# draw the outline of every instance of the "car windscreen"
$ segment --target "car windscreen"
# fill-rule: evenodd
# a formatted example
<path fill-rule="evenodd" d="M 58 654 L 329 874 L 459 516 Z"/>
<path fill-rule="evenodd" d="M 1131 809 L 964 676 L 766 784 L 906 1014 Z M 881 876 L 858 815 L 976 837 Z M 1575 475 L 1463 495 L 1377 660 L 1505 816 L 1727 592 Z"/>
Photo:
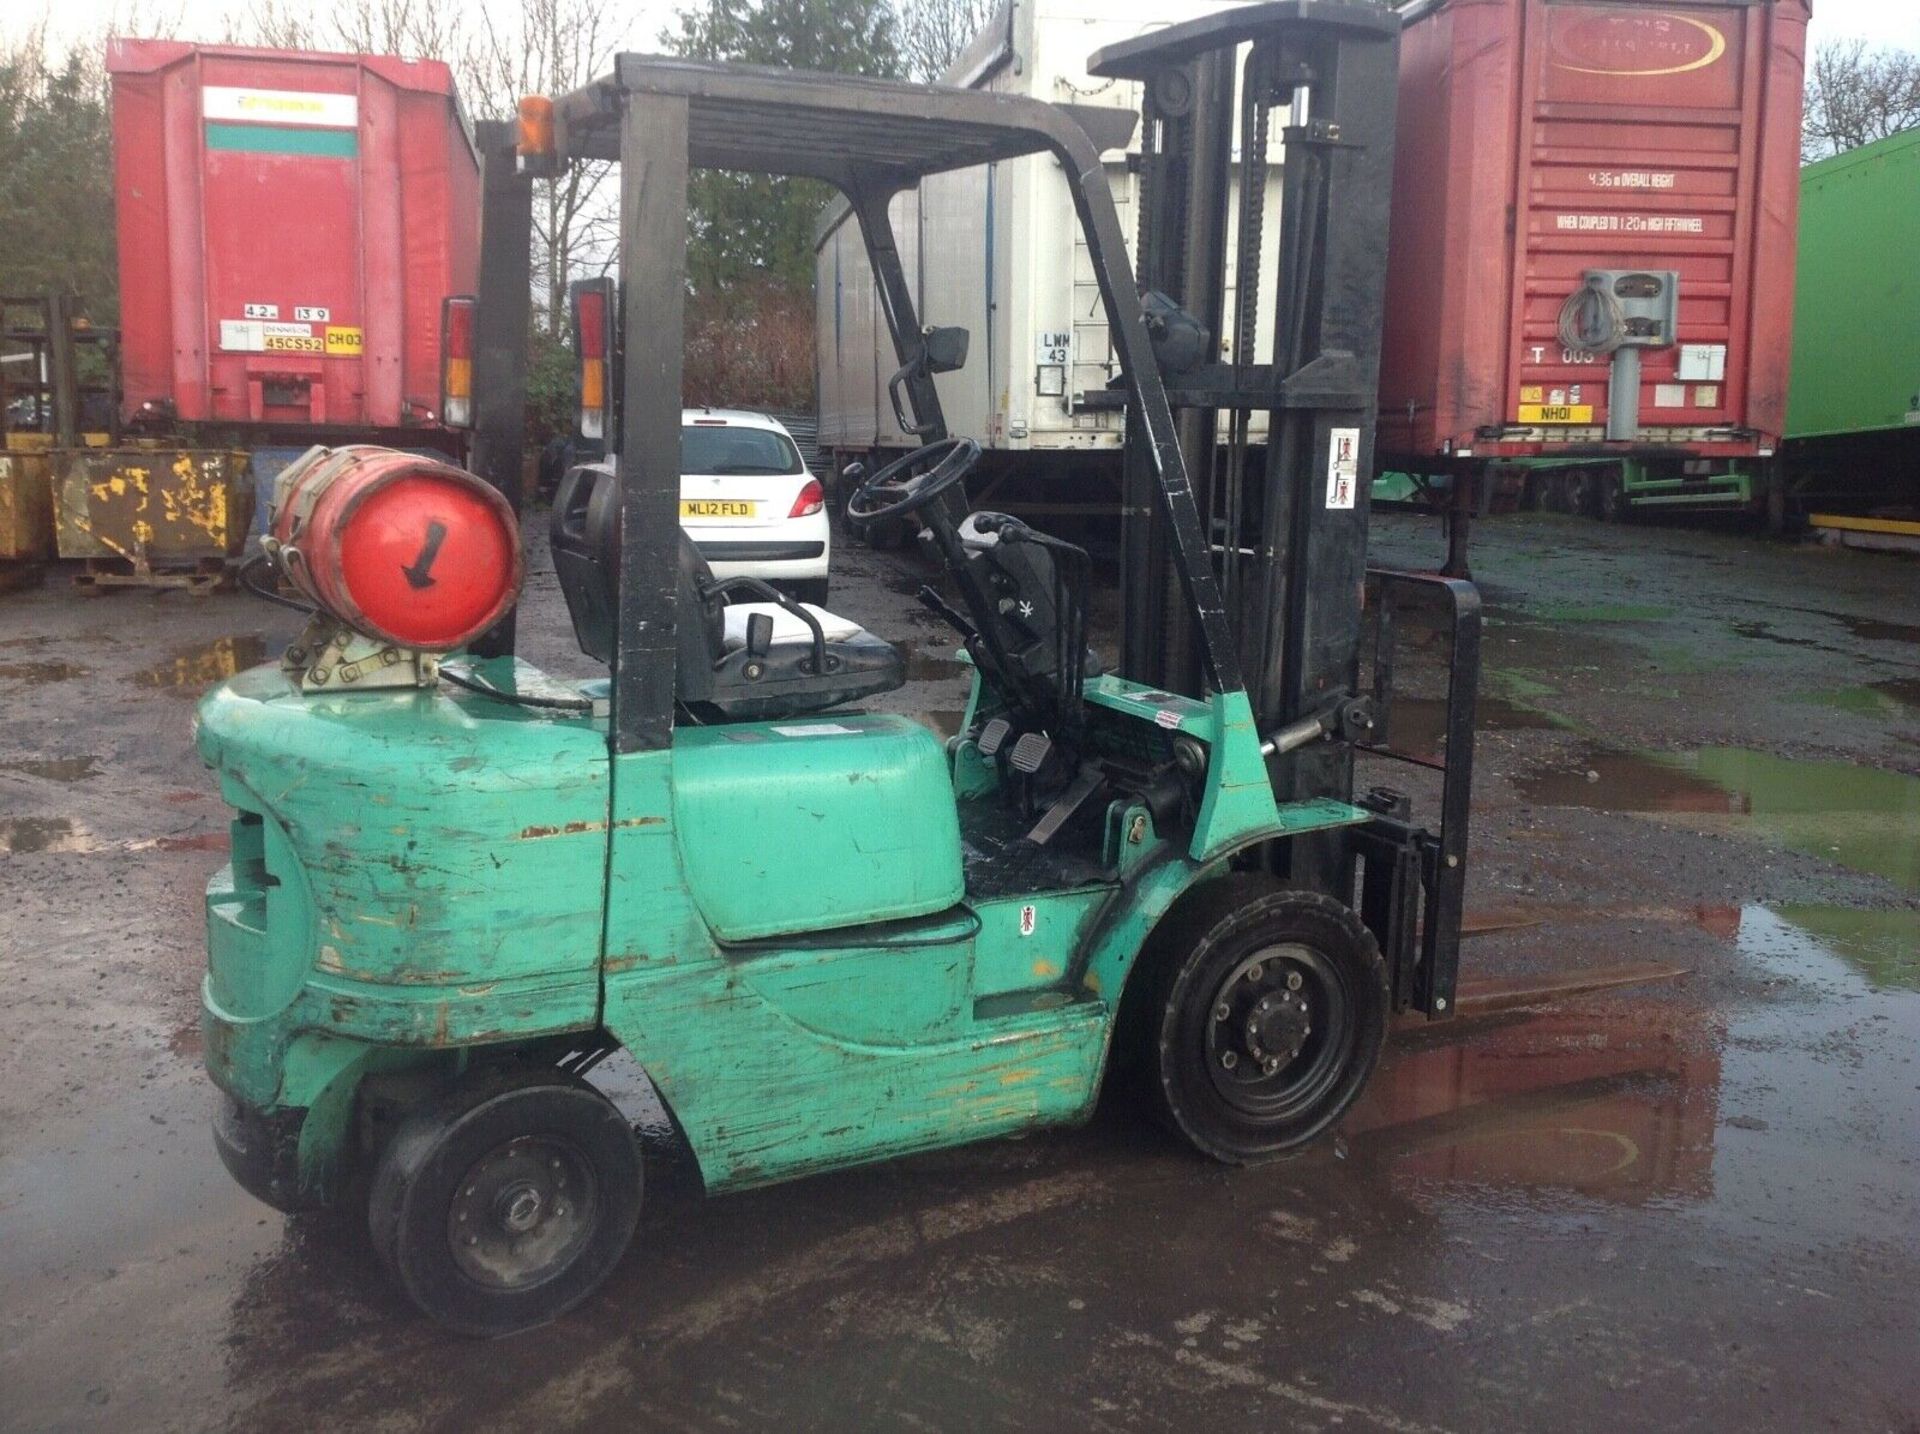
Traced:
<path fill-rule="evenodd" d="M 803 469 L 797 448 L 786 435 L 771 430 L 747 427 L 688 424 L 682 429 L 681 472 L 690 475 L 762 475 L 799 474 Z"/>

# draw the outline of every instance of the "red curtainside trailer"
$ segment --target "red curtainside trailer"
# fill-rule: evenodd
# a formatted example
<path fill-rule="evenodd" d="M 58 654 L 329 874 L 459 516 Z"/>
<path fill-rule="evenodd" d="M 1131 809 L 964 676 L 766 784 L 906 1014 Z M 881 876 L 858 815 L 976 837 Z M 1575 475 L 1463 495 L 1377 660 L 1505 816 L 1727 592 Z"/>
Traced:
<path fill-rule="evenodd" d="M 112 40 L 107 54 L 112 90 L 125 409 L 128 420 L 216 426 L 257 443 L 355 438 L 459 450 L 439 412 L 442 303 L 477 285 L 479 165 L 447 65 L 437 61 L 195 45 L 169 41 Z"/>
<path fill-rule="evenodd" d="M 1790 357 L 1800 120 L 1807 0 L 1690 0 L 1666 5 L 1593 0 L 1420 0 L 1403 8 L 1396 170 L 1379 413 L 1380 467 L 1412 473 L 1483 477 L 1490 466 L 1527 476 L 1550 496 L 1610 517 L 1624 505 L 1724 506 L 1753 499 L 1783 430 Z"/>

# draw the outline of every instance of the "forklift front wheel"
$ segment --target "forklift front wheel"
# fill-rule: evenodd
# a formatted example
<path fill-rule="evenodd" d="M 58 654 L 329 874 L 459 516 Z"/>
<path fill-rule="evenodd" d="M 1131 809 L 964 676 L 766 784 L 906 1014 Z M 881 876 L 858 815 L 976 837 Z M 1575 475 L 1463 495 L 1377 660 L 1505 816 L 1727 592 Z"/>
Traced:
<path fill-rule="evenodd" d="M 499 1336 L 550 1322 L 585 1300 L 614 1268 L 632 1237 L 642 1200 L 641 1161 L 630 1126 L 608 1099 L 584 1081 L 547 1070 L 479 1072 L 442 1097 L 405 1116 L 377 1162 L 368 1208 L 373 1246 L 421 1311 L 462 1335 Z"/>
<path fill-rule="evenodd" d="M 1358 1097 L 1378 1062 L 1387 1028 L 1391 994 L 1385 964 L 1374 938 L 1352 909 L 1325 895 L 1285 888 L 1267 878 L 1243 875 L 1201 886 L 1155 937 L 1156 1103 L 1167 1122 L 1201 1152 L 1228 1163 L 1243 1164 L 1292 1152 L 1324 1132 Z"/>

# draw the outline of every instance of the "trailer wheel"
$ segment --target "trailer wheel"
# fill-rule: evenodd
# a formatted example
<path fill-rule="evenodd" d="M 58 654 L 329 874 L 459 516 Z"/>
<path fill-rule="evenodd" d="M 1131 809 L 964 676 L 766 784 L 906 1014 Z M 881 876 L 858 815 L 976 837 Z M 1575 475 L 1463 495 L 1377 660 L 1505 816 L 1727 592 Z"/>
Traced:
<path fill-rule="evenodd" d="M 1617 523 L 1628 521 L 1629 511 L 1622 479 L 1617 471 L 1604 470 L 1597 476 L 1596 515 L 1602 522 Z"/>
<path fill-rule="evenodd" d="M 1357 1099 L 1377 1064 L 1386 1035 L 1390 998 L 1386 968 L 1375 939 L 1353 911 L 1327 895 L 1284 888 L 1267 877 L 1232 877 L 1201 887 L 1155 934 L 1152 944 L 1157 1054 L 1153 1094 L 1163 1120 L 1201 1152 L 1226 1163 L 1242 1164 L 1293 1152 L 1324 1132 Z"/>
<path fill-rule="evenodd" d="M 643 1197 L 640 1155 L 630 1127 L 610 1101 L 582 1080 L 547 1070 L 481 1072 L 403 1119 L 377 1162 L 368 1208 L 373 1247 L 417 1306 L 437 1322 L 464 1335 L 497 1336 L 547 1323 L 581 1303 L 614 1268 L 632 1237 Z"/>

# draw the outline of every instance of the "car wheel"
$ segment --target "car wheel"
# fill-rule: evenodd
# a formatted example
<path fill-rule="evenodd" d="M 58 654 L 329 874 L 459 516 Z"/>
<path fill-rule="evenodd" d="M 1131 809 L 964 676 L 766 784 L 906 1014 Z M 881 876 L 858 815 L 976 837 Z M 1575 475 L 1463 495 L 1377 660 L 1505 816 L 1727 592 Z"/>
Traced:
<path fill-rule="evenodd" d="M 544 1070 L 479 1073 L 404 1118 L 377 1161 L 367 1214 L 373 1247 L 417 1306 L 437 1322 L 464 1335 L 497 1336 L 548 1323 L 585 1300 L 618 1263 L 634 1231 L 642 1201 L 641 1160 L 630 1126 L 607 1098 L 580 1079 Z"/>
<path fill-rule="evenodd" d="M 828 600 L 830 580 L 826 578 L 793 582 L 783 585 L 797 602 L 824 607 Z"/>

